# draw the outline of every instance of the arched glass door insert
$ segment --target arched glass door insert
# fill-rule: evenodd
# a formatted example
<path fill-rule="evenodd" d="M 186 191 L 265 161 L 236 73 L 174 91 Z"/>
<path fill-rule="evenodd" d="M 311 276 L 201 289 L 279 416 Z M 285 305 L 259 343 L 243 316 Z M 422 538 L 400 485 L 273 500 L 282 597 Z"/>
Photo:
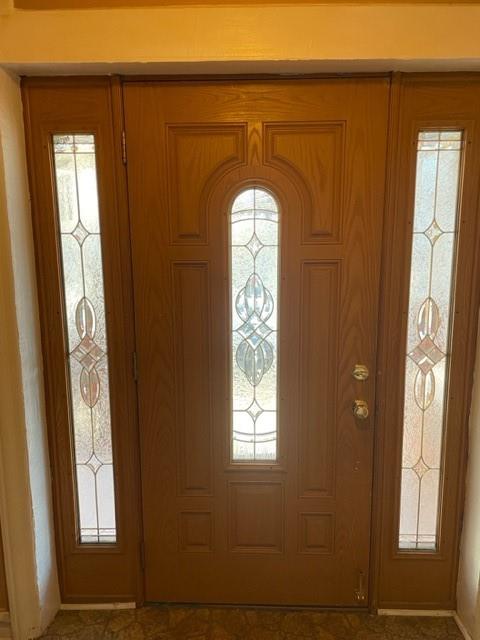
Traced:
<path fill-rule="evenodd" d="M 275 461 L 277 457 L 278 299 L 279 263 L 279 213 L 277 203 L 272 195 L 264 189 L 254 187 L 244 190 L 235 198 L 230 214 L 230 284 L 231 330 L 232 461 Z"/>

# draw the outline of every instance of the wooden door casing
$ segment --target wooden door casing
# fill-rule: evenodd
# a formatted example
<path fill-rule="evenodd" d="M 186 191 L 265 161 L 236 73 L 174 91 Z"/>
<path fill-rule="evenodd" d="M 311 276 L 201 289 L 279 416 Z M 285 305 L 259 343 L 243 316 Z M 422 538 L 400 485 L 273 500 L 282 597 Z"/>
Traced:
<path fill-rule="evenodd" d="M 2 533 L 0 528 L 0 611 L 8 611 L 8 597 L 5 570 L 3 547 Z"/>
<path fill-rule="evenodd" d="M 352 379 L 352 368 L 358 361 L 374 369 L 375 359 L 389 82 L 383 78 L 229 83 L 126 83 L 124 90 L 137 336 L 138 382 L 145 538 L 146 600 L 283 604 L 366 605 L 366 600 L 356 599 L 360 571 L 364 574 L 365 598 L 368 590 L 373 434 L 373 419 L 360 424 L 352 417 L 352 400 L 363 397 L 374 407 L 374 376 L 362 384 Z M 277 464 L 231 462 L 229 451 L 228 212 L 234 197 L 248 185 L 268 188 L 278 200 L 281 220 L 280 354 L 279 375 L 279 456 Z"/>
<path fill-rule="evenodd" d="M 142 579 L 139 554 L 141 531 L 136 404 L 132 357 L 134 351 L 133 308 L 130 266 L 130 243 L 126 191 L 126 178 L 121 156 L 122 106 L 120 80 L 109 78 L 32 78 L 23 80 L 23 87 L 30 186 L 32 197 L 32 219 L 35 244 L 43 356 L 45 364 L 45 388 L 59 574 L 62 603 L 142 601 Z M 102 248 L 109 355 L 111 418 L 118 537 L 116 544 L 84 544 L 79 542 L 75 474 L 73 458 L 73 432 L 71 419 L 70 382 L 65 363 L 65 336 L 62 270 L 58 233 L 56 189 L 52 155 L 52 135 L 71 132 L 95 134 L 100 217 L 102 230 Z"/>
<path fill-rule="evenodd" d="M 379 369 L 377 457 L 376 462 L 376 533 L 374 538 L 376 591 L 373 605 L 380 608 L 455 609 L 458 567 L 467 460 L 468 423 L 471 400 L 478 325 L 480 224 L 479 219 L 480 128 L 479 124 L 480 76 L 476 74 L 397 74 L 392 87 L 392 126 L 388 161 L 389 171 L 382 281 Z M 463 131 L 465 143 L 463 149 L 456 265 L 455 292 L 452 310 L 453 318 L 449 386 L 447 394 L 440 501 L 441 506 L 438 523 L 439 539 L 438 550 L 409 552 L 398 548 L 405 369 L 404 364 L 406 339 L 412 239 L 412 221 L 415 201 L 416 143 L 418 132 L 425 129 L 438 130 L 457 129 Z"/>

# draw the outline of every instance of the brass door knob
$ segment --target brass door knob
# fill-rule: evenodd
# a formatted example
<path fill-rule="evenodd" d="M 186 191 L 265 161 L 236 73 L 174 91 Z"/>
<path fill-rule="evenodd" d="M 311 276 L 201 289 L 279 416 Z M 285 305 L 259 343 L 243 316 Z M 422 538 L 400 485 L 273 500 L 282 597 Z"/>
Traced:
<path fill-rule="evenodd" d="M 369 415 L 369 411 L 368 404 L 365 400 L 356 400 L 354 401 L 352 410 L 354 415 L 357 420 L 363 420 L 367 419 Z"/>

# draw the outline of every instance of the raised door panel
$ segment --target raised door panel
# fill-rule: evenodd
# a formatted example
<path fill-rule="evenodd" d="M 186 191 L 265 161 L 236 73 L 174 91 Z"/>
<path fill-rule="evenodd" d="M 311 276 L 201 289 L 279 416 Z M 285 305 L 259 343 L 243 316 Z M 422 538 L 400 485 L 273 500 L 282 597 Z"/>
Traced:
<path fill-rule="evenodd" d="M 335 451 L 337 416 L 336 409 L 337 377 L 331 373 L 338 370 L 338 343 L 340 264 L 336 262 L 304 262 L 302 266 L 301 282 L 300 335 L 300 390 L 299 451 L 299 496 L 304 497 L 330 497 L 334 495 L 335 475 Z"/>
<path fill-rule="evenodd" d="M 184 511 L 179 514 L 179 550 L 183 552 L 211 552 L 213 549 L 213 520 L 212 513 L 208 511 Z"/>
<path fill-rule="evenodd" d="M 329 242 L 339 242 L 341 238 L 343 211 L 342 199 L 345 135 L 345 127 L 343 122 L 322 123 L 270 124 L 265 126 L 265 154 L 267 164 L 278 167 L 297 183 L 304 202 L 302 226 L 302 238 L 304 243 Z"/>
<path fill-rule="evenodd" d="M 284 491 L 281 482 L 263 482 L 245 481 L 247 482 L 229 482 L 229 550 L 235 552 L 260 553 L 281 553 L 283 549 L 284 509 Z"/>
<path fill-rule="evenodd" d="M 217 126 L 199 123 L 188 125 L 167 125 L 167 160 L 170 232 L 173 244 L 206 244 L 208 240 L 208 227 L 206 213 L 206 207 L 209 188 L 222 173 L 242 164 L 245 158 L 245 126 L 224 124 Z"/>
<path fill-rule="evenodd" d="M 334 550 L 334 540 L 335 536 L 334 523 L 334 514 L 330 513 L 304 512 L 299 513 L 299 527 L 298 531 L 299 541 L 298 549 L 300 553 L 313 554 L 331 554 Z"/>
<path fill-rule="evenodd" d="M 212 392 L 210 346 L 210 304 L 208 263 L 173 262 L 172 269 L 174 304 L 175 396 L 176 400 L 175 431 L 177 437 L 178 477 L 178 495 L 210 495 L 212 491 L 212 415 L 211 396 Z"/>

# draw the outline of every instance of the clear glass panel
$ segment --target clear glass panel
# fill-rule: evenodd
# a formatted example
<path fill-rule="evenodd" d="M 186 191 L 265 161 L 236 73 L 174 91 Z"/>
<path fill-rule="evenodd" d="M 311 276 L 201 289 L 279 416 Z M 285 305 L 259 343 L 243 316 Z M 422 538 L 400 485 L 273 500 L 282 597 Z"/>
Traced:
<path fill-rule="evenodd" d="M 451 311 L 454 280 L 454 259 L 456 243 L 462 140 L 462 131 L 425 131 L 418 135 L 416 181 L 406 355 L 399 548 L 405 550 L 436 550 L 438 545 L 438 522 L 442 461 L 442 447 L 445 417 L 451 324 Z"/>
<path fill-rule="evenodd" d="M 68 347 L 67 356 L 70 375 L 70 389 L 76 471 L 80 543 L 115 543 L 116 531 L 108 363 L 103 274 L 94 135 L 77 135 L 54 135 L 53 140 L 63 274 L 65 307 Z"/>
<path fill-rule="evenodd" d="M 260 188 L 250 188 L 238 195 L 232 207 L 230 225 L 232 354 L 232 456 L 234 461 L 275 461 L 277 457 L 277 379 L 278 283 L 279 221 L 278 206 L 271 194 Z"/>

